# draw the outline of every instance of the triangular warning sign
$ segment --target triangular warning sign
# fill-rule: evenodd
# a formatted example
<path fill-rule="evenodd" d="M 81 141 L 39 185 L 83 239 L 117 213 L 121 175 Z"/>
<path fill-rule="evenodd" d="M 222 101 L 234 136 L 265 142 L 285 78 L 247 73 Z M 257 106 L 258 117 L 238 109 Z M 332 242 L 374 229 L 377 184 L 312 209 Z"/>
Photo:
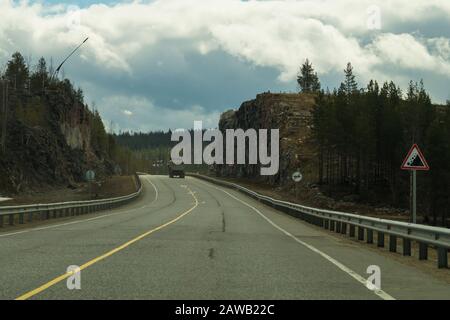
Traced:
<path fill-rule="evenodd" d="M 403 163 L 401 167 L 402 170 L 418 170 L 427 171 L 430 169 L 428 164 L 420 149 L 417 144 L 414 144 L 408 154 Z"/>

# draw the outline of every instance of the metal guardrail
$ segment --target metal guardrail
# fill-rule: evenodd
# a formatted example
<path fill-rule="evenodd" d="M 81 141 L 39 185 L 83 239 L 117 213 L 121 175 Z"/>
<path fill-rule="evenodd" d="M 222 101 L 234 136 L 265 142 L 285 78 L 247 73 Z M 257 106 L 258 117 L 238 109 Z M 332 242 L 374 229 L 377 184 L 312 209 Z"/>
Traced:
<path fill-rule="evenodd" d="M 385 234 L 389 239 L 389 249 L 392 253 L 397 251 L 397 240 L 402 238 L 403 256 L 411 256 L 411 245 L 412 241 L 416 241 L 419 246 L 419 260 L 428 260 L 428 248 L 433 246 L 437 251 L 437 262 L 438 268 L 448 268 L 448 252 L 450 248 L 450 229 L 402 222 L 334 211 L 314 208 L 275 199 L 268 197 L 236 184 L 197 174 L 189 173 L 187 175 L 205 180 L 226 187 L 235 189 L 267 205 L 301 219 L 309 223 L 352 237 L 357 237 L 357 239 L 362 241 L 366 240 L 370 244 L 374 243 L 374 233 L 377 232 L 377 246 L 381 248 L 385 247 Z"/>
<path fill-rule="evenodd" d="M 135 178 L 138 185 L 138 190 L 134 193 L 124 196 L 106 199 L 91 200 L 85 201 L 74 201 L 46 204 L 37 204 L 17 206 L 0 206 L 0 227 L 3 227 L 5 218 L 7 218 L 9 225 L 15 225 L 15 217 L 18 217 L 18 224 L 25 224 L 25 216 L 27 221 L 28 222 L 32 222 L 36 215 L 40 215 L 40 220 L 45 220 L 59 217 L 76 216 L 102 210 L 108 210 L 130 202 L 141 194 L 142 190 L 142 184 L 137 174 L 135 174 Z"/>

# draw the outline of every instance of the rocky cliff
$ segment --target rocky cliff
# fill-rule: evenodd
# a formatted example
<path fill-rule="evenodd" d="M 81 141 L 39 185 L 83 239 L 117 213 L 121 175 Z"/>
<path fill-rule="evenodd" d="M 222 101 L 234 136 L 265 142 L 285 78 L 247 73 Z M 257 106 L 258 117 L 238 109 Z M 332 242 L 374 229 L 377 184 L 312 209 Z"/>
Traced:
<path fill-rule="evenodd" d="M 311 127 L 312 111 L 314 104 L 314 95 L 305 94 L 264 93 L 257 95 L 256 99 L 245 102 L 236 110 L 230 110 L 222 114 L 219 123 L 219 129 L 223 131 L 227 129 L 235 129 L 239 128 L 246 130 L 250 128 L 259 129 L 280 129 L 280 168 L 278 174 L 274 176 L 260 176 L 260 165 L 222 165 L 216 166 L 216 174 L 221 176 L 242 177 L 267 182 L 273 185 L 285 185 L 290 182 L 292 173 L 299 169 L 307 182 L 316 182 L 316 171 L 312 168 L 316 165 L 317 151 L 311 140 Z"/>
<path fill-rule="evenodd" d="M 109 174 L 113 166 L 107 155 L 102 148 L 96 148 L 92 144 L 94 126 L 99 125 L 96 121 L 96 115 L 91 112 L 69 82 L 65 81 L 59 83 L 50 89 L 41 92 L 33 93 L 17 90 L 10 88 L 8 97 L 7 129 L 5 150 L 2 154 L 0 160 L 0 193 L 7 194 L 41 189 L 50 186 L 72 186 L 83 179 L 84 173 L 88 168 L 95 168 L 98 174 Z M 102 124 L 100 129 L 104 131 Z"/>

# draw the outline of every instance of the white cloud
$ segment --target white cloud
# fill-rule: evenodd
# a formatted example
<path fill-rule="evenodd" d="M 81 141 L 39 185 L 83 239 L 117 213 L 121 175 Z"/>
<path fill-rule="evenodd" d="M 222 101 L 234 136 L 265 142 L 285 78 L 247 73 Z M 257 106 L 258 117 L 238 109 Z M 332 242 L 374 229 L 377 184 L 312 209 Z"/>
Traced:
<path fill-rule="evenodd" d="M 321 74 L 334 70 L 341 70 L 346 61 L 351 61 L 363 74 L 384 60 L 392 61 L 386 51 L 387 46 L 397 47 L 393 58 L 409 68 L 422 68 L 409 61 L 425 59 L 428 66 L 439 72 L 443 65 L 448 66 L 448 62 L 436 63 L 433 56 L 411 36 L 398 38 L 394 35 L 388 34 L 378 37 L 368 50 L 360 42 L 358 37 L 374 32 L 366 28 L 367 8 L 375 4 L 380 6 L 383 21 L 413 21 L 423 19 L 427 9 L 437 8 L 450 15 L 450 4 L 444 0 L 437 0 L 410 2 L 405 0 L 387 1 L 330 1 L 251 1 L 245 2 L 237 0 L 160 0 L 148 3 L 133 2 L 113 6 L 95 5 L 80 10 L 76 15 L 81 23 L 74 28 L 67 28 L 74 15 L 73 6 L 48 7 L 23 3 L 14 6 L 11 1 L 2 1 L 0 8 L 5 13 L 0 21 L 0 44 L 10 48 L 22 45 L 29 49 L 48 52 L 58 47 L 64 49 L 77 44 L 84 35 L 90 35 L 90 42 L 83 51 L 83 57 L 105 67 L 128 72 L 133 72 L 132 60 L 145 48 L 155 46 L 162 41 L 169 39 L 189 40 L 193 47 L 185 50 L 195 50 L 202 54 L 219 49 L 260 66 L 276 67 L 280 72 L 280 80 L 287 81 L 293 80 L 299 64 L 308 56 L 312 59 Z"/>
<path fill-rule="evenodd" d="M 426 24 L 435 23 L 436 15 L 441 15 L 439 22 L 450 27 L 450 1 L 446 0 L 355 0 L 251 1 L 229 0 L 159 0 L 148 2 L 133 1 L 109 6 L 101 4 L 92 5 L 82 9 L 74 15 L 73 8 L 65 4 L 48 5 L 0 0 L 0 57 L 6 58 L 13 52 L 20 49 L 25 55 L 62 57 L 88 35 L 90 40 L 79 53 L 85 65 L 104 79 L 126 77 L 130 80 L 146 78 L 138 75 L 144 70 L 152 72 L 156 69 L 180 73 L 186 72 L 189 62 L 184 58 L 189 54 L 195 53 L 205 56 L 216 51 L 221 51 L 255 66 L 274 68 L 278 71 L 278 80 L 285 84 L 293 83 L 299 66 L 307 57 L 311 59 L 319 75 L 341 73 L 347 62 L 351 61 L 362 82 L 375 76 L 384 79 L 399 79 L 403 86 L 412 72 L 418 73 L 427 72 L 449 79 L 450 69 L 450 40 L 443 34 L 428 39 L 419 33 L 409 34 L 398 26 Z M 215 106 L 189 107 L 182 111 L 177 111 L 177 121 L 167 119 L 153 125 L 162 124 L 172 126 L 185 120 L 194 121 L 189 114 L 211 109 Z M 146 55 L 159 49 L 167 42 L 176 42 L 177 46 L 171 47 L 166 56 L 177 60 L 176 65 L 159 57 L 157 61 L 146 60 Z M 374 5 L 380 7 L 381 21 L 381 30 L 371 30 L 367 29 L 368 8 Z M 152 99 L 150 93 L 143 105 L 153 111 L 163 111 L 149 103 Z M 395 73 L 385 66 L 391 66 L 406 69 L 405 74 Z M 197 75 L 186 74 L 186 78 L 195 81 Z M 129 109 L 135 115 L 132 119 L 139 119 L 137 110 Z M 82 80 L 96 84 L 96 78 Z M 110 95 L 118 97 L 112 89 Z M 89 97 L 98 100 L 103 97 Z M 131 82 L 131 87 L 139 85 Z M 89 92 L 97 92 L 94 87 Z"/>
<path fill-rule="evenodd" d="M 150 100 L 141 96 L 130 96 L 116 95 L 114 96 L 106 97 L 100 100 L 97 107 L 101 113 L 107 113 L 113 116 L 113 118 L 121 119 L 120 123 L 115 123 L 115 130 L 130 131 L 142 131 L 176 129 L 180 128 L 189 129 L 193 127 L 195 121 L 202 121 L 205 128 L 213 128 L 217 127 L 220 113 L 216 111 L 207 111 L 204 107 L 197 105 L 189 106 L 183 109 L 177 110 L 157 106 Z M 124 119 L 120 114 L 125 114 L 129 116 Z M 127 106 L 127 109 L 123 110 L 123 106 Z"/>
<path fill-rule="evenodd" d="M 439 55 L 432 55 L 425 45 L 411 35 L 407 34 L 402 34 L 398 35 L 392 34 L 383 34 L 377 38 L 368 48 L 374 55 L 385 58 L 381 62 L 385 62 L 407 69 L 415 69 L 433 71 L 438 73 L 449 74 L 450 72 L 450 61 L 444 60 L 441 54 L 444 53 L 448 45 L 445 41 L 436 41 L 435 43 L 439 51 Z"/>
<path fill-rule="evenodd" d="M 434 51 L 436 56 L 443 60 L 450 61 L 450 39 L 441 37 L 437 38 L 430 38 L 428 41 L 429 46 L 430 46 L 432 51 Z"/>

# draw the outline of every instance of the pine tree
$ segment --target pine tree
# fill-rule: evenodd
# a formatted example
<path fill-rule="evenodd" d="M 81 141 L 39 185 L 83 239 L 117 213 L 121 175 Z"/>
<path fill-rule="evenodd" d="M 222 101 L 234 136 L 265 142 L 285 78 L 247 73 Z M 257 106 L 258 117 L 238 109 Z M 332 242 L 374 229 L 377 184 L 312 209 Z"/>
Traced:
<path fill-rule="evenodd" d="M 31 88 L 33 92 L 42 92 L 45 88 L 48 82 L 48 76 L 47 67 L 45 59 L 41 57 L 38 62 L 39 63 L 35 66 L 35 70 L 31 77 L 30 76 L 31 82 Z"/>
<path fill-rule="evenodd" d="M 345 75 L 345 79 L 344 84 L 345 93 L 349 96 L 357 92 L 358 90 L 358 85 L 355 79 L 355 75 L 353 73 L 353 68 L 350 62 L 347 65 L 346 69 L 344 71 Z"/>
<path fill-rule="evenodd" d="M 299 73 L 297 78 L 297 82 L 300 87 L 301 91 L 301 92 L 308 93 L 316 93 L 320 91 L 321 87 L 319 79 L 317 74 L 314 70 L 312 66 L 312 64 L 307 58 L 305 62 L 302 66 Z"/>
<path fill-rule="evenodd" d="M 7 68 L 5 74 L 6 78 L 10 81 L 11 88 L 19 90 L 23 90 L 28 80 L 29 75 L 29 71 L 26 65 L 25 60 L 22 55 L 18 51 L 12 55 L 12 59 L 7 63 Z"/>
<path fill-rule="evenodd" d="M 47 68 L 45 59 L 42 57 L 41 57 L 38 62 L 37 66 L 36 67 L 36 73 L 39 75 L 47 76 Z"/>

